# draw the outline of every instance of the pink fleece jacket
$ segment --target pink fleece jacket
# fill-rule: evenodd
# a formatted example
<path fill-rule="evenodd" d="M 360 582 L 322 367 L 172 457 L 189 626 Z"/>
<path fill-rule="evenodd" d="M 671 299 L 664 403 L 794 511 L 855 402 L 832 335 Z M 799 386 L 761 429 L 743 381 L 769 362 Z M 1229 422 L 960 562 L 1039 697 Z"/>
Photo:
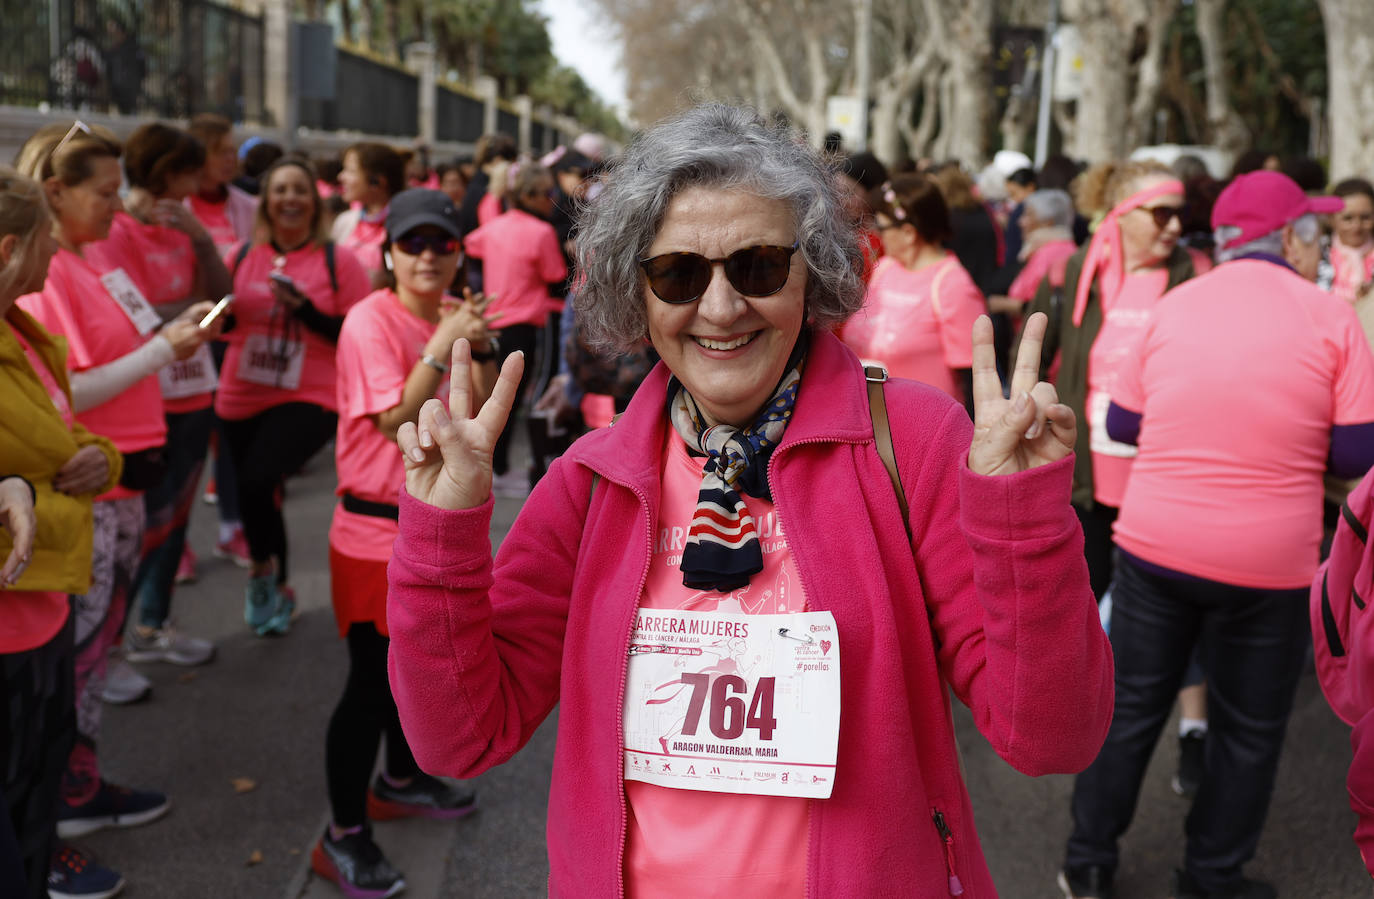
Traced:
<path fill-rule="evenodd" d="M 965 467 L 972 427 L 961 406 L 939 391 L 916 382 L 892 381 L 886 391 L 897 457 L 911 511 L 912 543 L 908 545 L 890 480 L 876 449 L 859 361 L 831 335 L 815 336 L 792 421 L 769 466 L 770 483 L 810 609 L 833 613 L 844 649 L 837 775 L 832 797 L 811 802 L 807 894 L 812 897 L 997 895 L 980 849 L 960 769 L 945 685 L 973 710 L 977 726 L 1007 763 L 1030 775 L 1079 771 L 1093 761 L 1105 737 L 1113 709 L 1113 662 L 1088 582 L 1080 529 L 1069 503 L 1072 459 L 1007 477 L 979 477 Z M 632 621 L 645 583 L 660 494 L 659 459 L 670 430 L 663 411 L 668 371 L 659 365 L 615 425 L 583 436 L 540 481 L 492 562 L 488 532 L 493 503 L 463 511 L 436 510 L 402 492 L 399 534 L 389 572 L 390 677 L 405 732 L 423 769 L 468 778 L 504 761 L 520 750 L 556 704 L 562 705 L 547 817 L 551 896 L 623 897 L 626 805 L 622 773 L 622 705 Z"/>

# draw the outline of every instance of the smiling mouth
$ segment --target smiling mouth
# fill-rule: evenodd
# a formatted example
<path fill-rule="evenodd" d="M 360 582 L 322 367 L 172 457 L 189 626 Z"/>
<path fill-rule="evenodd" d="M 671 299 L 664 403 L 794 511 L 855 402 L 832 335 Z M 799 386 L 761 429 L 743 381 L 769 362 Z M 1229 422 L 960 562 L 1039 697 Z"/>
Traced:
<path fill-rule="evenodd" d="M 693 340 L 699 345 L 707 349 L 725 351 L 737 349 L 753 341 L 760 332 L 756 331 L 739 337 L 726 340 L 715 339 L 706 337 L 694 336 Z"/>

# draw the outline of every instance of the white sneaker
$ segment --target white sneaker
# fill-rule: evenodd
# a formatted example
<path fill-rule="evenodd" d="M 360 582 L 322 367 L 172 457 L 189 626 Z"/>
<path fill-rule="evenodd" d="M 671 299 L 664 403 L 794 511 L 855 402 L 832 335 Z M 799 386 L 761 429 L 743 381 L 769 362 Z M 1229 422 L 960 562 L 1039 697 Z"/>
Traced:
<path fill-rule="evenodd" d="M 147 697 L 152 692 L 152 683 L 134 669 L 125 661 L 121 659 L 117 661 L 112 660 L 100 698 L 107 703 L 121 705 L 135 703 Z"/>
<path fill-rule="evenodd" d="M 494 495 L 509 498 L 523 498 L 528 497 L 531 491 L 528 471 L 513 469 L 501 475 L 493 476 L 492 490 Z"/>
<path fill-rule="evenodd" d="M 195 666 L 204 664 L 214 659 L 215 647 L 210 641 L 179 633 L 169 620 L 162 628 L 148 629 L 138 626 L 130 631 L 125 640 L 125 658 L 131 662 L 164 662 L 184 666 Z"/>

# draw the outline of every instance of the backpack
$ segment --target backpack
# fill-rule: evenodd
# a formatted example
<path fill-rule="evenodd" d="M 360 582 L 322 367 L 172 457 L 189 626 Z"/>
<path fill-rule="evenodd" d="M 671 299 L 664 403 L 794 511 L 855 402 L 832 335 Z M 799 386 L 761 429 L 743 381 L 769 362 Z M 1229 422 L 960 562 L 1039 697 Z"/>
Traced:
<path fill-rule="evenodd" d="M 1346 723 L 1353 725 L 1374 707 L 1374 613 L 1366 608 L 1374 594 L 1374 554 L 1369 545 L 1369 527 L 1374 518 L 1374 472 L 1370 472 L 1350 494 L 1342 505 L 1330 555 L 1318 570 L 1311 590 L 1309 603 L 1317 674 L 1322 690 L 1334 712 Z"/>

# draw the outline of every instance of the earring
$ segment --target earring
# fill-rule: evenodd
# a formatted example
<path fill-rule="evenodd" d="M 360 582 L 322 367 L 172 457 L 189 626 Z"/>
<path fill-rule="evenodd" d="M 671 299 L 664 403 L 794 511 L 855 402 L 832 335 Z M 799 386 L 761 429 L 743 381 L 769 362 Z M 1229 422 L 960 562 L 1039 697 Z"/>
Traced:
<path fill-rule="evenodd" d="M 388 271 L 392 270 L 394 266 L 390 252 L 384 250 L 383 259 L 385 267 Z"/>

